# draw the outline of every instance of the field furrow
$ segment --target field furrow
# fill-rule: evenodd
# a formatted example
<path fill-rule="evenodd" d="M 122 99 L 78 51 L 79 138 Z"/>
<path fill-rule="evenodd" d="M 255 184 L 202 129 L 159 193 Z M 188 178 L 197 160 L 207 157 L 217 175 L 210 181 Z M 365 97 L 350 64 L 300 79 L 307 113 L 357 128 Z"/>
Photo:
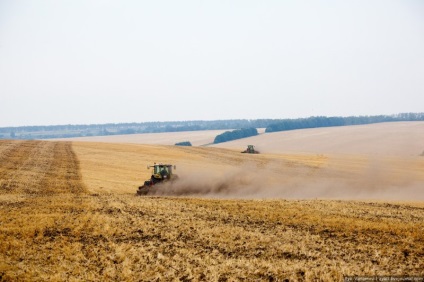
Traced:
<path fill-rule="evenodd" d="M 1 187 L 0 202 L 0 281 L 43 280 L 49 279 L 62 280 L 60 276 L 54 277 L 56 267 L 52 268 L 51 265 L 57 265 L 66 250 L 62 248 L 62 240 L 58 245 L 51 241 L 53 237 L 66 235 L 71 224 L 72 231 L 85 226 L 92 216 L 82 218 L 78 216 L 83 210 L 87 210 L 88 202 L 84 197 L 86 190 L 79 171 L 79 162 L 73 150 L 70 142 L 53 142 L 27 141 L 25 142 L 18 142 L 13 146 L 4 142 L 0 144 L 9 147 L 2 150 L 2 162 L 0 178 Z M 54 261 L 50 263 L 49 258 L 54 256 Z M 56 254 L 52 249 L 59 250 Z M 76 255 L 77 249 L 72 253 Z"/>
<path fill-rule="evenodd" d="M 1 145 L 8 147 L 3 151 L 0 172 L 0 193 L 29 194 L 35 194 L 67 192 L 77 193 L 85 191 L 84 185 L 82 184 L 78 161 L 69 142 L 53 142 L 27 141 L 25 142 L 19 142 L 14 146 L 10 146 L 6 143 Z"/>
<path fill-rule="evenodd" d="M 66 192 L 81 192 L 85 190 L 81 180 L 81 175 L 79 169 L 79 162 L 73 150 L 70 142 L 54 142 L 27 141 L 23 142 L 15 142 L 11 144 L 7 142 L 0 142 L 0 151 L 2 152 L 0 156 L 0 185 L 2 193 L 42 193 L 47 191 Z"/>
<path fill-rule="evenodd" d="M 23 193 L 30 194 L 39 193 L 42 188 L 40 185 L 41 181 L 45 176 L 46 172 L 50 170 L 53 157 L 53 151 L 55 144 L 51 142 L 44 142 L 30 141 L 25 144 L 26 149 L 24 146 L 19 146 L 17 154 L 23 156 L 18 162 L 16 162 L 14 167 L 9 168 L 8 173 L 3 178 L 1 187 L 3 192 L 14 193 Z M 30 151 L 26 152 L 29 147 Z"/>
<path fill-rule="evenodd" d="M 0 140 L 0 162 L 2 163 L 6 161 L 7 161 L 8 158 L 14 154 L 12 153 L 11 155 L 10 151 L 24 141 L 18 140 Z"/>
<path fill-rule="evenodd" d="M 32 172 L 35 168 L 29 167 L 38 160 L 33 156 L 37 154 L 37 150 L 42 142 L 36 141 L 26 141 L 18 143 L 11 148 L 6 148 L 1 157 L 2 161 L 0 165 L 0 188 L 2 193 L 9 193 L 13 191 L 22 187 L 22 184 L 28 185 L 27 180 L 27 176 L 28 172 L 25 168 L 29 168 Z"/>
<path fill-rule="evenodd" d="M 0 180 L 6 178 L 8 174 L 14 171 L 24 163 L 29 157 L 30 153 L 33 148 L 33 144 L 28 141 L 23 142 L 16 142 L 15 144 L 11 144 L 4 142 L 0 142 L 0 150 L 2 151 L 0 155 Z"/>
<path fill-rule="evenodd" d="M 53 152 L 52 165 L 52 169 L 46 172 L 45 176 L 40 183 L 40 186 L 43 187 L 43 191 L 50 193 L 82 193 L 86 190 L 81 178 L 81 175 L 79 169 L 79 162 L 75 154 L 72 149 L 72 146 L 70 142 L 57 142 Z"/>

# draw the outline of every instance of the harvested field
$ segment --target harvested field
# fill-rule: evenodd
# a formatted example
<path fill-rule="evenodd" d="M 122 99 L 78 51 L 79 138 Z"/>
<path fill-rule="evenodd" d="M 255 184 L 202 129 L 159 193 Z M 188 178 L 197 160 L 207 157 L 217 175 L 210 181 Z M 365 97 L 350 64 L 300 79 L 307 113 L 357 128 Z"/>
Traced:
<path fill-rule="evenodd" d="M 424 138 L 424 122 L 418 121 L 416 122 L 393 122 L 362 125 L 319 128 L 304 129 L 269 133 L 248 138 L 213 145 L 214 147 L 240 150 L 248 144 L 253 144 L 263 153 L 275 153 L 279 154 L 294 153 L 325 154 L 344 154 L 374 156 L 385 157 L 389 156 L 404 157 L 417 157 L 424 151 L 424 145 L 422 141 Z"/>
<path fill-rule="evenodd" d="M 424 121 L 414 122 L 393 122 L 361 125 L 303 129 L 268 133 L 264 133 L 265 129 L 261 128 L 257 129 L 260 135 L 217 144 L 212 144 L 215 137 L 225 131 L 214 130 L 187 132 L 178 132 L 124 135 L 108 136 L 84 137 L 61 139 L 66 141 L 124 143 L 159 145 L 173 145 L 177 142 L 190 141 L 195 146 L 204 146 L 229 149 L 241 152 L 249 144 L 253 144 L 261 153 L 272 154 L 342 154 L 386 157 L 390 156 L 403 157 L 416 157 L 424 154 Z"/>
<path fill-rule="evenodd" d="M 85 190 L 84 186 L 81 182 L 78 160 L 71 147 L 70 142 L 56 142 L 30 141 L 20 142 L 2 141 L 0 145 L 2 149 L 1 157 L 0 178 L 0 194 L 38 194 L 65 193 L 70 192 L 79 193 Z"/>
<path fill-rule="evenodd" d="M 24 142 L 0 141 L 0 280 L 11 281 L 179 281 L 236 281 L 241 280 L 340 281 L 344 275 L 424 275 L 424 205 L 421 192 L 423 161 L 419 159 L 382 158 L 376 163 L 365 156 L 342 156 L 307 154 L 246 155 L 230 150 L 215 148 L 187 148 L 167 146 L 28 141 Z M 156 161 L 175 163 L 179 174 L 191 190 L 182 193 L 183 197 L 138 197 L 134 195 L 136 188 L 149 174 L 146 165 Z M 215 179 L 225 179 L 231 183 L 227 190 L 213 190 L 220 182 Z M 401 187 L 409 193 L 419 192 L 403 198 L 403 202 L 393 199 L 402 194 L 397 190 Z M 240 170 L 244 174 L 251 172 L 251 177 L 240 176 Z M 315 183 L 327 182 L 326 189 Z M 368 172 L 379 177 L 367 177 Z M 181 187 L 169 187 L 180 192 Z M 373 193 L 366 193 L 367 189 L 375 189 Z"/>
<path fill-rule="evenodd" d="M 208 144 L 213 143 L 215 137 L 220 134 L 226 131 L 224 130 L 209 130 L 205 131 L 189 131 L 183 132 L 161 133 L 149 133 L 141 134 L 121 135 L 101 136 L 85 137 L 81 137 L 58 139 L 61 140 L 87 142 L 87 141 L 94 142 L 121 143 L 136 143 L 140 144 L 163 145 L 173 145 L 178 142 L 190 141 L 193 146 L 199 146 Z"/>

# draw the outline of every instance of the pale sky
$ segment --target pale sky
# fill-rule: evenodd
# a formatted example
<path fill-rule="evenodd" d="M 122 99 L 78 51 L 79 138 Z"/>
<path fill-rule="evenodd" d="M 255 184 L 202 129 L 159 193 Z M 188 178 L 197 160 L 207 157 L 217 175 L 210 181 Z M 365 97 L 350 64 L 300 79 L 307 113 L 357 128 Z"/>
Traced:
<path fill-rule="evenodd" d="M 373 115 L 424 111 L 424 1 L 418 0 L 280 1 L 216 0 L 170 1 L 40 0 L 0 0 L 0 126 L 112 123 L 129 122 L 231 119 L 294 118 L 322 115 L 329 116 Z"/>

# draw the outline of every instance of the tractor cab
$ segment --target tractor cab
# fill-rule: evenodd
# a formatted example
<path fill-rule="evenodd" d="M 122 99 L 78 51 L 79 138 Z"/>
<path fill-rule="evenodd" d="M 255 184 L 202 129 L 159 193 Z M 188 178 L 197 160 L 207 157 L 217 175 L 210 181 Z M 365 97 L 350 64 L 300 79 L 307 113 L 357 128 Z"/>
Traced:
<path fill-rule="evenodd" d="M 168 164 L 164 165 L 165 164 L 155 164 L 152 166 L 153 168 L 152 177 L 159 179 L 164 179 L 173 177 L 172 176 L 173 166 Z M 151 166 L 148 166 L 149 169 Z"/>

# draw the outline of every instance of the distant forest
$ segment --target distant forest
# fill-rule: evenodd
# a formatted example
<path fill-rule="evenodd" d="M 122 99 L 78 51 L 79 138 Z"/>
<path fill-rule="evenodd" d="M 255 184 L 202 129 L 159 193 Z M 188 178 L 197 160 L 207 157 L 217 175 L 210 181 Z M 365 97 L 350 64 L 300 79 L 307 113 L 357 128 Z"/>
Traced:
<path fill-rule="evenodd" d="M 184 121 L 162 122 L 122 123 L 78 125 L 29 126 L 13 127 L 6 127 L 0 128 L 0 139 L 45 139 L 113 135 L 171 132 L 210 130 L 234 130 L 250 128 L 266 128 L 265 132 L 271 132 L 310 128 L 369 124 L 374 123 L 404 121 L 424 121 L 424 113 L 402 113 L 393 115 L 363 116 L 337 117 L 326 117 L 322 116 L 293 119 L 262 119 L 250 120 L 246 119 L 226 120 L 204 121 Z"/>
<path fill-rule="evenodd" d="M 241 128 L 243 129 L 239 129 L 231 131 L 227 131 L 223 133 L 216 136 L 213 143 L 216 144 L 239 139 L 258 135 L 258 132 L 256 128 Z"/>
<path fill-rule="evenodd" d="M 368 116 L 333 117 L 314 117 L 295 119 L 286 119 L 273 123 L 266 127 L 266 132 L 286 131 L 290 130 L 312 128 L 341 126 L 358 125 L 378 123 L 386 122 L 409 121 L 424 121 L 424 113 L 400 113 L 402 114 L 390 115 Z"/>
<path fill-rule="evenodd" d="M 7 127 L 0 128 L 0 139 L 44 139 L 61 138 L 80 137 L 97 136 L 118 135 L 133 134 L 152 133 L 175 132 L 189 131 L 238 129 L 241 128 L 266 128 L 268 125 L 279 121 L 280 120 L 266 119 L 249 120 L 247 119 L 239 119 L 235 120 L 196 121 L 181 121 L 159 122 L 125 123 L 94 124 L 86 125 L 67 125 L 35 126 Z"/>

